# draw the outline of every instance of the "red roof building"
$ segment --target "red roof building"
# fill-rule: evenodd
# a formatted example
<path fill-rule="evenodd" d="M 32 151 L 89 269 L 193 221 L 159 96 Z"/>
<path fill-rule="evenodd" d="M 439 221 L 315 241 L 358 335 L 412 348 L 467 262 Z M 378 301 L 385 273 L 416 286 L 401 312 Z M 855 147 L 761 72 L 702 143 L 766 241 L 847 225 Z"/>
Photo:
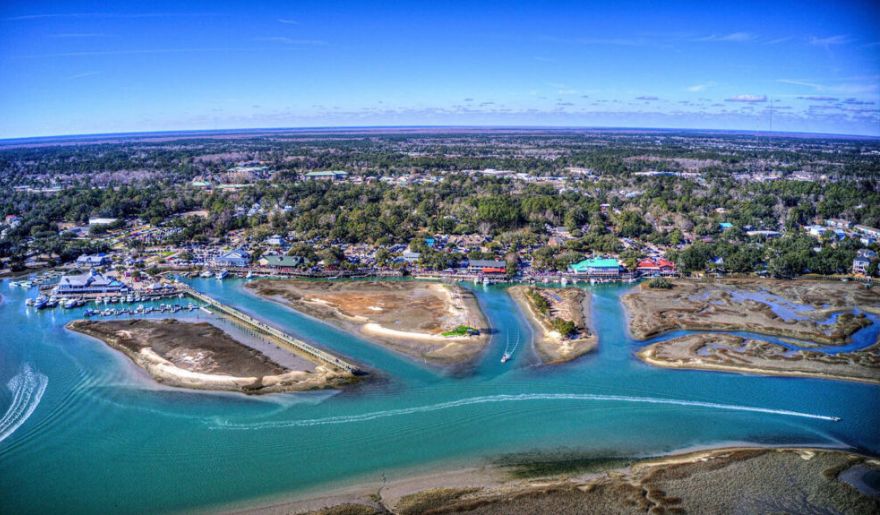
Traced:
<path fill-rule="evenodd" d="M 664 275 L 674 275 L 676 272 L 675 264 L 667 259 L 661 258 L 654 259 L 652 258 L 647 258 L 639 261 L 637 265 L 637 271 L 643 274 L 647 274 L 651 275 L 655 274 Z"/>

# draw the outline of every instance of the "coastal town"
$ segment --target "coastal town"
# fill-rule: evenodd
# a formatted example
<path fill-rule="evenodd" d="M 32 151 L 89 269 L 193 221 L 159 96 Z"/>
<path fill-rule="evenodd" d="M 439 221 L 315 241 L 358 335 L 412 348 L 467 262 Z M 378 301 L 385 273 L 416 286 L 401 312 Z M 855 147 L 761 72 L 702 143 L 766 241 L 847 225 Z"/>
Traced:
<path fill-rule="evenodd" d="M 88 144 L 74 153 L 66 146 L 0 148 L 6 188 L 0 189 L 0 254 L 3 307 L 42 331 L 62 324 L 66 349 L 110 352 L 134 366 L 125 379 L 183 394 L 198 391 L 267 398 L 286 393 L 308 402 L 317 395 L 352 397 L 388 392 L 425 373 L 451 387 L 476 388 L 487 377 L 527 373 L 543 377 L 523 394 L 498 393 L 364 415 L 264 422 L 269 427 L 295 427 L 378 419 L 417 411 L 558 397 L 534 389 L 559 377 L 577 384 L 582 369 L 616 383 L 634 361 L 640 374 L 731 374 L 762 383 L 771 378 L 796 378 L 875 387 L 880 383 L 880 289 L 873 285 L 878 273 L 880 195 L 873 187 L 880 151 L 875 141 L 774 139 L 717 134 L 558 132 L 448 134 L 406 133 L 285 136 L 151 142 L 137 139 Z M 655 397 L 643 395 L 559 394 L 559 398 L 773 414 L 842 423 L 842 416 Z M 494 465 L 474 478 L 482 487 L 457 492 L 444 505 L 505 504 L 497 489 L 531 493 L 532 486 L 507 477 L 519 465 Z M 699 472 L 701 459 L 731 467 L 787 464 L 795 450 L 764 451 L 737 448 L 682 455 L 676 466 Z M 420 478 L 389 499 L 417 514 L 435 495 L 421 486 L 451 483 Z M 370 512 L 376 504 L 368 491 L 342 499 Z M 615 472 L 644 485 L 655 485 L 652 476 L 628 469 Z M 825 458 L 862 466 L 862 456 L 829 453 Z M 236 428 L 241 424 L 213 416 L 211 431 Z M 332 495 L 301 509 L 341 504 Z M 542 502 L 569 498 L 556 491 L 539 495 Z M 637 462 L 646 470 L 665 470 L 649 461 Z M 174 151 L 173 171 L 163 169 Z M 113 149 L 116 162 L 102 157 Z M 826 162 L 833 147 L 837 161 Z"/>

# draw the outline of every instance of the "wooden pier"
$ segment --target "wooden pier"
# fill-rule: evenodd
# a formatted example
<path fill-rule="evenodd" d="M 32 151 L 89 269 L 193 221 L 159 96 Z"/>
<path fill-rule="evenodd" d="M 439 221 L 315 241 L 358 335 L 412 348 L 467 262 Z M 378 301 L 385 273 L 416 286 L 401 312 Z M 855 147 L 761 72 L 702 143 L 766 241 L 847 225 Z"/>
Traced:
<path fill-rule="evenodd" d="M 242 324 L 252 331 L 271 337 L 275 342 L 287 347 L 294 352 L 303 354 L 333 368 L 340 369 L 355 375 L 364 374 L 357 366 L 342 359 L 328 352 L 313 346 L 261 321 L 237 309 L 222 303 L 188 286 L 182 284 L 178 286 L 182 292 L 197 300 L 205 303 L 210 308 L 230 318 L 234 321 Z"/>

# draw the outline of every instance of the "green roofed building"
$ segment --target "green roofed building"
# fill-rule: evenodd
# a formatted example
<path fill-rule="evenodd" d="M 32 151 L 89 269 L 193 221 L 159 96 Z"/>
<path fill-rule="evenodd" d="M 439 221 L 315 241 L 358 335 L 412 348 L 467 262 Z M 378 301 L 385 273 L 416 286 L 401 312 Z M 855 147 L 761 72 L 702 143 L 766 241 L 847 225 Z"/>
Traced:
<path fill-rule="evenodd" d="M 289 271 L 303 264 L 304 262 L 303 258 L 299 256 L 284 256 L 270 255 L 268 256 L 264 256 L 260 259 L 259 264 L 265 267 L 271 268 L 277 271 Z"/>
<path fill-rule="evenodd" d="M 616 277 L 620 275 L 621 269 L 621 264 L 616 258 L 589 258 L 569 266 L 570 272 L 580 275 L 603 277 Z"/>

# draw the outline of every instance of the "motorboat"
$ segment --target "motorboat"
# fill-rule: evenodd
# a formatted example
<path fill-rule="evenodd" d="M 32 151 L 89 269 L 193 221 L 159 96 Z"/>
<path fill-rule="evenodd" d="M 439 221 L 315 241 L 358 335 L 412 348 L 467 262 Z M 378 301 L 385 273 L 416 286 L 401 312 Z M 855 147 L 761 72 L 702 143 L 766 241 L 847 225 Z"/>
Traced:
<path fill-rule="evenodd" d="M 226 270 L 221 270 L 216 273 L 216 277 L 217 279 L 222 280 L 226 278 L 229 274 L 230 273 Z"/>

